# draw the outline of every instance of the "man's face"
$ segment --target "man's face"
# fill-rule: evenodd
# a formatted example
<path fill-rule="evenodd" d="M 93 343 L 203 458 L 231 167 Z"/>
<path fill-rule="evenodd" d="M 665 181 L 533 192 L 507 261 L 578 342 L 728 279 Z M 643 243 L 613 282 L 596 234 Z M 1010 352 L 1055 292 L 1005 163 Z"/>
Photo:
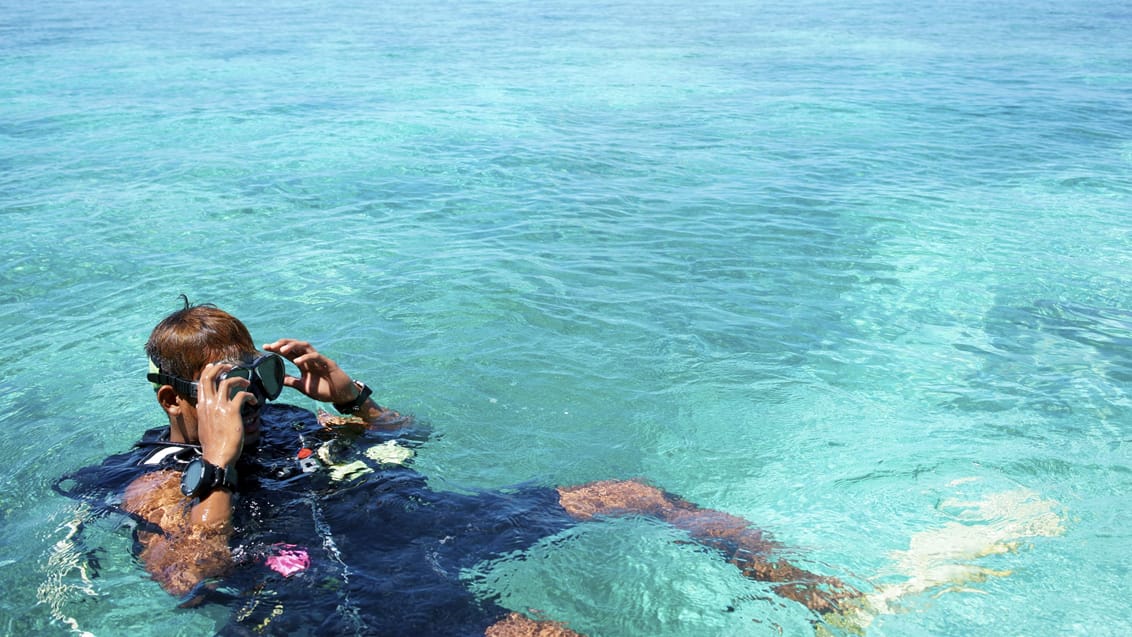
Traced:
<path fill-rule="evenodd" d="M 244 430 L 244 446 L 253 445 L 259 441 L 262 422 L 261 418 L 263 402 L 262 400 L 257 404 L 245 404 L 241 410 L 241 414 Z"/>

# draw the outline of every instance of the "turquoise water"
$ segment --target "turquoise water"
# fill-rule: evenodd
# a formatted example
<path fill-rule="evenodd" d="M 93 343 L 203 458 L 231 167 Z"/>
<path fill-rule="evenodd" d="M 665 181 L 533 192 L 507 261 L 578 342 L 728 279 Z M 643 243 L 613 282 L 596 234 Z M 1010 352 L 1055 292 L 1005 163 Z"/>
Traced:
<path fill-rule="evenodd" d="M 75 505 L 49 490 L 55 476 L 123 449 L 161 418 L 144 377 L 143 340 L 181 293 L 234 311 L 263 343 L 285 336 L 309 339 L 379 391 L 383 402 L 430 423 L 436 433 L 415 461 L 437 488 L 500 487 L 531 479 L 549 485 L 638 476 L 708 506 L 742 515 L 797 549 L 797 561 L 869 589 L 902 580 L 890 557 L 918 534 L 960 520 L 946 502 L 1026 489 L 1057 505 L 1064 533 L 1023 539 L 1017 551 L 976 561 L 1013 574 L 912 595 L 868 626 L 867 635 L 1124 635 L 1131 632 L 1132 346 L 1132 13 L 1123 2 L 739 2 L 415 2 L 387 6 L 346 0 L 176 3 L 48 0 L 5 4 L 0 14 L 0 202 L 6 255 L 0 264 L 0 424 L 0 634 L 198 635 L 219 619 L 205 611 L 179 611 L 129 558 L 127 537 L 95 525 L 87 543 L 101 544 L 99 577 L 85 582 L 65 549 Z M 812 617 L 665 528 L 639 519 L 590 524 L 538 547 L 525 559 L 486 564 L 469 574 L 469 585 L 520 610 L 533 608 L 591 635 L 807 635 Z"/>

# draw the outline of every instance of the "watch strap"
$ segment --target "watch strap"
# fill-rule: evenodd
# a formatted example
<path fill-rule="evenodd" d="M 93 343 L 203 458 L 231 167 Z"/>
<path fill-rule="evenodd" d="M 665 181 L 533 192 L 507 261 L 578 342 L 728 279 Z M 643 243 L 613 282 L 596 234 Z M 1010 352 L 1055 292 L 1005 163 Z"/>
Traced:
<path fill-rule="evenodd" d="M 234 465 L 230 465 L 225 467 L 217 467 L 218 475 L 213 485 L 212 489 L 225 489 L 232 493 L 237 492 L 238 482 L 238 475 Z"/>
<path fill-rule="evenodd" d="M 234 493 L 237 489 L 238 481 L 238 475 L 234 466 L 220 467 L 198 458 L 189 463 L 182 475 L 181 486 L 182 493 L 188 497 L 204 498 L 216 489 L 224 489 Z"/>
<path fill-rule="evenodd" d="M 350 415 L 356 413 L 372 394 L 372 389 L 362 382 L 355 380 L 352 381 L 359 391 L 358 396 L 352 401 L 341 403 L 333 403 L 334 408 L 341 414 Z"/>

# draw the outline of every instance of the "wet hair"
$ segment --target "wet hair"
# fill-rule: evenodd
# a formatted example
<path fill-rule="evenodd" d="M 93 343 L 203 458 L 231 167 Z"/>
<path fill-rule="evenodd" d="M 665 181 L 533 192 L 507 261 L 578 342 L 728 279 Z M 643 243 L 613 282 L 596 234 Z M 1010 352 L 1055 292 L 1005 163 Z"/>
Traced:
<path fill-rule="evenodd" d="M 233 316 L 211 304 L 192 305 L 186 295 L 180 295 L 185 307 L 165 317 L 153 330 L 145 346 L 145 350 L 150 359 L 162 372 L 188 380 L 194 380 L 209 362 L 242 358 L 257 351 L 248 329 L 243 323 Z"/>

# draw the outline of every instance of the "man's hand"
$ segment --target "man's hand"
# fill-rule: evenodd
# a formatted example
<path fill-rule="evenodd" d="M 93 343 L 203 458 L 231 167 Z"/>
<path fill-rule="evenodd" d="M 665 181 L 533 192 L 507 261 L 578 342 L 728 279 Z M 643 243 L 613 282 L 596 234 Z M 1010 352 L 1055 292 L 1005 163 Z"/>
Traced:
<path fill-rule="evenodd" d="M 240 408 L 246 403 L 256 403 L 256 398 L 245 389 L 249 386 L 249 380 L 239 377 L 230 377 L 217 384 L 216 378 L 231 366 L 213 363 L 205 367 L 198 382 L 197 406 L 198 432 L 204 460 L 219 467 L 225 467 L 234 463 L 241 453 L 244 440 L 244 431 Z"/>
<path fill-rule="evenodd" d="M 281 339 L 263 346 L 264 350 L 278 354 L 288 359 L 300 370 L 301 374 L 298 378 L 287 374 L 284 379 L 284 385 L 296 389 L 314 400 L 332 403 L 345 403 L 354 400 L 358 395 L 358 390 L 350 376 L 339 367 L 333 360 L 318 352 L 310 343 L 293 339 Z"/>

